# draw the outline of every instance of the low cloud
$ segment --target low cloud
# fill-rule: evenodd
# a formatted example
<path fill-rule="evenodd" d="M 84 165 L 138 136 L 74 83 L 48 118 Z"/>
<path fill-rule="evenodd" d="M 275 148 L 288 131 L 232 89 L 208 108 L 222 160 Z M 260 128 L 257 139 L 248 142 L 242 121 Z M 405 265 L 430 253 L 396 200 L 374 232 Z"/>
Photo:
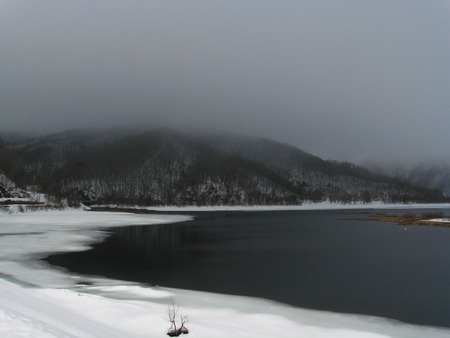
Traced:
<path fill-rule="evenodd" d="M 102 3 L 82 0 L 75 2 L 43 1 L 38 4 L 31 1 L 3 1 L 0 17 L 0 73 L 0 103 L 1 129 L 52 132 L 72 128 L 126 125 L 155 126 L 163 125 L 180 129 L 219 130 L 263 136 L 290 143 L 302 149 L 326 158 L 356 161 L 371 159 L 391 159 L 412 160 L 431 156 L 449 158 L 450 56 L 449 6 L 444 2 L 400 1 L 393 2 L 325 1 L 256 1 L 236 2 L 168 1 L 134 2 L 110 1 Z"/>

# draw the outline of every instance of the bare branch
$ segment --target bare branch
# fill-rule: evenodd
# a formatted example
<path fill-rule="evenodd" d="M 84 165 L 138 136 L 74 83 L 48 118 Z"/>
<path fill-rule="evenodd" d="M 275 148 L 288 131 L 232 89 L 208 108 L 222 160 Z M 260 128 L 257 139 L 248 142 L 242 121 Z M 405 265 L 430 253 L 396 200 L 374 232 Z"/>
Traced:
<path fill-rule="evenodd" d="M 179 315 L 179 319 L 180 325 L 178 329 L 177 326 L 177 316 L 179 308 L 179 306 L 176 306 L 174 300 L 171 298 L 167 313 L 168 313 L 168 318 L 171 325 L 167 333 L 167 335 L 172 336 L 170 337 L 178 336 L 182 334 L 188 334 L 189 330 L 183 325 L 188 322 L 189 322 L 189 320 L 188 316 Z"/>

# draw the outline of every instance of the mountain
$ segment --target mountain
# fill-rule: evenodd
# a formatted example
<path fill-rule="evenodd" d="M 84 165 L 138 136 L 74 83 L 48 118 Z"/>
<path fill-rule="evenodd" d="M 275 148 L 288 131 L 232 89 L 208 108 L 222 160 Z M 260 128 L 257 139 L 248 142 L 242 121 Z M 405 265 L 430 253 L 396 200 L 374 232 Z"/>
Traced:
<path fill-rule="evenodd" d="M 25 198 L 29 197 L 27 192 L 19 187 L 16 183 L 21 181 L 18 175 L 19 169 L 16 159 L 13 153 L 9 150 L 4 142 L 0 138 L 0 199 L 6 199 Z"/>
<path fill-rule="evenodd" d="M 374 200 L 389 202 L 440 202 L 444 199 L 440 191 L 423 188 L 397 179 L 373 174 L 366 169 L 347 162 L 326 161 L 288 145 L 265 139 L 229 134 L 211 135 L 193 135 L 165 129 L 156 129 L 143 132 L 113 130 L 103 131 L 73 131 L 55 134 L 8 146 L 8 151 L 13 154 L 19 169 L 17 175 L 28 185 L 39 185 L 42 192 L 90 204 L 110 203 L 152 205 L 200 205 L 299 204 L 305 201 L 321 201 L 326 200 L 345 203 L 359 201 L 368 202 Z"/>
<path fill-rule="evenodd" d="M 24 190 L 20 188 L 11 180 L 6 176 L 4 172 L 0 170 L 0 200 L 12 200 L 20 198 L 20 199 L 29 198 L 30 194 Z"/>
<path fill-rule="evenodd" d="M 395 177 L 408 182 L 433 189 L 438 189 L 442 191 L 445 197 L 450 197 L 450 160 L 443 160 L 439 161 L 430 161 L 417 164 L 409 167 L 399 164 L 383 165 L 371 163 L 364 164 L 373 171 L 385 176 Z"/>

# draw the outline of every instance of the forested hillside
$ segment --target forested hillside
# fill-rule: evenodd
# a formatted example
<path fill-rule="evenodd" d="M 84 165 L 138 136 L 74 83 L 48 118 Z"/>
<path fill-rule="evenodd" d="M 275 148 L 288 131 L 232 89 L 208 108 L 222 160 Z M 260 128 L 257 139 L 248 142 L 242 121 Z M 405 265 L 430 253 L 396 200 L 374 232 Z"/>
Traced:
<path fill-rule="evenodd" d="M 171 130 L 159 129 L 145 132 L 129 132 L 115 130 L 103 131 L 74 131 L 51 135 L 8 146 L 8 156 L 14 156 L 15 174 L 24 184 L 39 186 L 42 192 L 89 204 L 114 203 L 152 205 L 198 205 L 299 204 L 305 201 L 329 201 L 346 203 L 359 201 L 368 202 L 375 200 L 387 202 L 437 202 L 443 200 L 442 192 L 421 187 L 395 179 L 373 174 L 366 169 L 344 162 L 326 161 L 291 146 L 264 139 L 227 134 L 194 136 Z"/>
<path fill-rule="evenodd" d="M 450 197 L 450 160 L 441 159 L 440 161 L 432 160 L 409 166 L 398 164 L 383 165 L 372 163 L 366 163 L 367 167 L 380 174 L 401 179 L 401 180 L 433 189 L 440 189 L 446 197 Z"/>

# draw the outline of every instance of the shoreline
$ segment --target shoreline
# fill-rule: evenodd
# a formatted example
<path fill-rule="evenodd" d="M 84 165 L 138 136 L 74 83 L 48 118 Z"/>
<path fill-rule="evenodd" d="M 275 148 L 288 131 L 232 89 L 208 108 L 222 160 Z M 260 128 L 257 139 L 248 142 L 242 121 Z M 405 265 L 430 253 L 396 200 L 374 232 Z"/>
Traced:
<path fill-rule="evenodd" d="M 205 292 L 153 287 L 148 287 L 135 283 L 76 275 L 59 271 L 44 265 L 30 266 L 25 259 L 24 271 L 14 278 L 20 281 L 23 272 L 37 280 L 39 288 L 32 288 L 9 282 L 0 277 L 0 335 L 7 336 L 19 327 L 36 337 L 61 336 L 63 332 L 71 335 L 122 336 L 163 336 L 168 323 L 165 319 L 168 301 L 172 296 L 191 319 L 187 326 L 193 334 L 202 337 L 243 337 L 254 336 L 263 337 L 284 336 L 291 337 L 304 336 L 327 337 L 382 337 L 394 335 L 398 337 L 445 337 L 450 335 L 449 329 L 403 323 L 388 319 L 362 315 L 342 314 L 298 308 L 259 298 L 213 294 Z M 5 251 L 6 246 L 2 245 L 0 272 L 10 269 L 6 258 L 23 257 L 34 255 L 33 261 L 38 259 L 39 255 L 48 255 L 48 246 L 51 242 L 55 251 L 76 251 L 85 250 L 94 242 L 103 238 L 101 229 L 123 224 L 125 220 L 133 225 L 158 224 L 182 220 L 179 216 L 93 212 L 67 210 L 63 211 L 44 211 L 7 215 L 0 215 L 0 224 L 10 224 L 8 229 L 0 228 L 4 234 L 0 239 L 15 238 L 23 244 L 28 239 L 50 240 L 46 243 L 39 242 L 37 247 L 26 247 L 29 252 Z M 46 314 L 38 312 L 43 303 Z M 130 323 L 123 328 L 123 317 Z M 93 285 L 81 283 L 91 280 Z M 29 304 L 35 304 L 36 308 L 29 308 Z"/>
<path fill-rule="evenodd" d="M 228 206 L 224 205 L 212 206 L 148 206 L 126 205 L 115 204 L 93 205 L 87 208 L 107 208 L 121 210 L 140 210 L 160 212 L 201 212 L 224 211 L 278 211 L 325 210 L 380 209 L 439 209 L 450 208 L 450 203 L 432 203 L 422 204 L 418 203 L 406 204 L 396 204 L 390 203 L 386 204 L 381 202 L 346 204 L 324 202 L 318 203 L 305 203 L 301 205 L 260 205 L 238 206 Z"/>
<path fill-rule="evenodd" d="M 137 285 L 114 285 L 87 292 L 74 290 L 49 288 L 27 288 L 0 278 L 0 335 L 4 337 L 27 336 L 36 338 L 85 336 L 106 337 L 164 337 L 169 326 L 166 316 L 169 300 L 174 298 L 181 314 L 188 316 L 190 320 L 187 325 L 193 337 L 254 337 L 269 338 L 282 336 L 287 337 L 379 338 L 383 337 L 410 338 L 444 338 L 450 336 L 450 329 L 438 327 L 416 325 L 379 317 L 354 314 L 346 314 L 292 307 L 268 300 L 250 297 L 226 295 L 187 290 L 145 287 Z M 135 294 L 136 298 L 128 296 Z"/>

